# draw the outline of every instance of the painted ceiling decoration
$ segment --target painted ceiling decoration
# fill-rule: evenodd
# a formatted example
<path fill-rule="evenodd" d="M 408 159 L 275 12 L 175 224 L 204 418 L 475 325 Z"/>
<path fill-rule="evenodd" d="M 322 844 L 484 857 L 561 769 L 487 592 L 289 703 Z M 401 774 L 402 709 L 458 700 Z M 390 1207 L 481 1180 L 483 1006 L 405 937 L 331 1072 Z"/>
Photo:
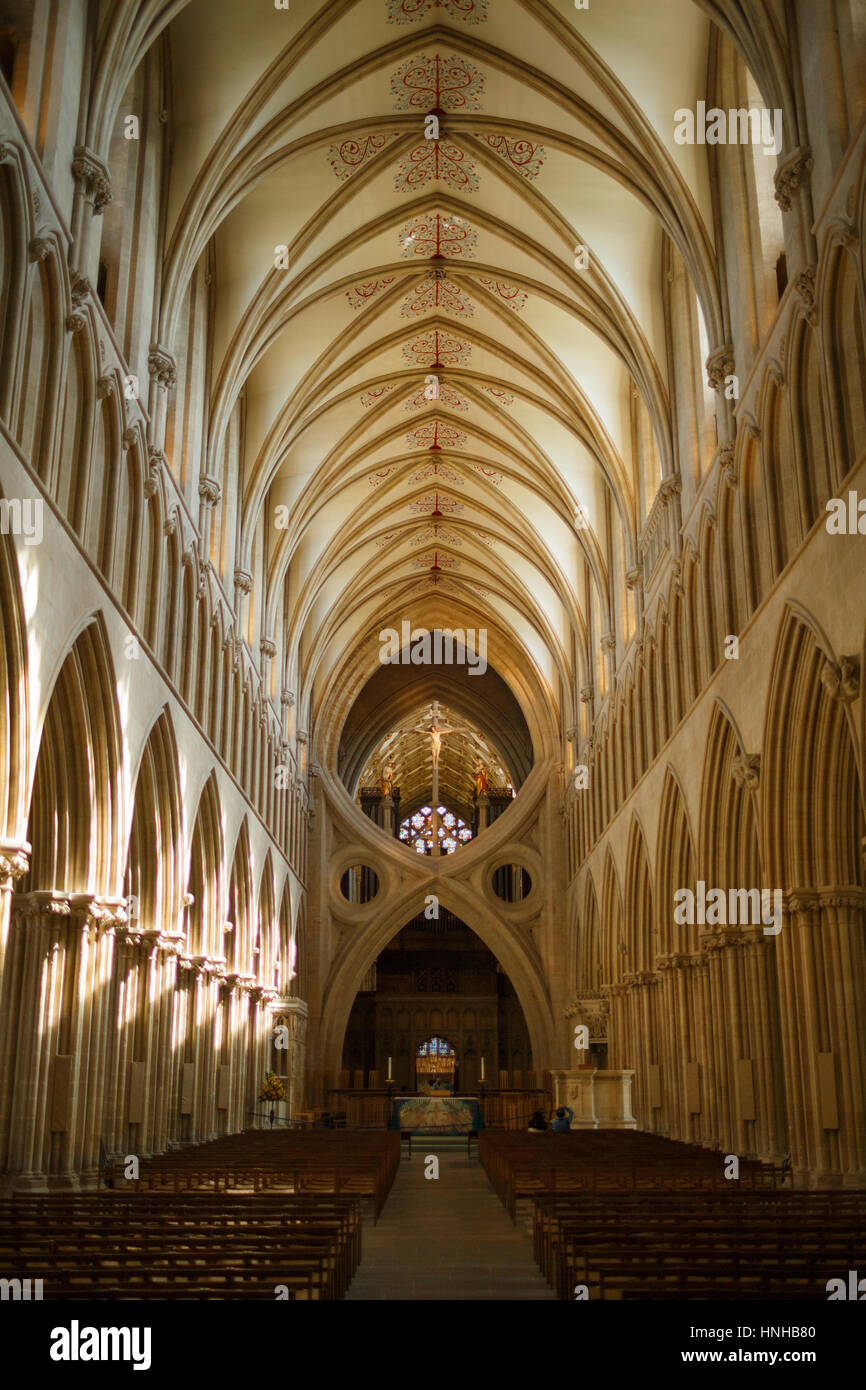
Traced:
<path fill-rule="evenodd" d="M 439 312 L 461 318 L 468 318 L 474 315 L 475 307 L 467 291 L 448 278 L 447 273 L 440 269 L 435 269 L 427 272 L 422 280 L 410 290 L 401 307 L 401 315 L 406 317 L 432 312 Z"/>
<path fill-rule="evenodd" d="M 414 558 L 411 562 L 415 568 L 427 568 L 434 572 L 440 569 L 459 568 L 461 563 L 458 558 L 441 549 L 437 548 L 424 554 Z"/>
<path fill-rule="evenodd" d="M 437 394 L 433 398 L 428 394 L 431 390 L 430 386 L 425 385 L 414 395 L 405 402 L 405 410 L 412 410 L 428 408 L 437 401 L 447 408 L 462 411 L 468 411 L 469 403 L 455 390 L 448 383 L 443 381 L 435 389 Z"/>
<path fill-rule="evenodd" d="M 410 448 L 427 448 L 431 450 L 461 448 L 465 446 L 467 441 L 466 433 L 438 418 L 426 422 L 407 435 L 406 440 Z"/>
<path fill-rule="evenodd" d="M 355 310 L 365 307 L 379 293 L 394 282 L 394 276 L 382 278 L 353 286 L 345 292 L 351 308 Z"/>
<path fill-rule="evenodd" d="M 472 354 L 472 346 L 455 335 L 436 328 L 409 341 L 402 349 L 403 357 L 411 363 L 427 366 L 433 371 L 438 368 L 468 363 Z"/>
<path fill-rule="evenodd" d="M 510 167 L 527 180 L 533 181 L 537 178 L 545 159 L 545 149 L 543 144 L 534 142 L 524 136 L 476 131 L 474 137 L 483 142 L 508 163 Z"/>
<path fill-rule="evenodd" d="M 399 237 L 403 257 L 410 256 L 441 259 L 474 258 L 477 253 L 478 233 L 470 224 L 458 214 L 442 210 L 413 219 L 400 230 Z"/>
<path fill-rule="evenodd" d="M 397 389 L 397 383 L 391 381 L 369 389 L 360 396 L 360 402 L 365 408 L 369 408 L 382 400 L 391 392 Z"/>
<path fill-rule="evenodd" d="M 479 283 L 492 294 L 499 298 L 504 303 L 515 312 L 521 312 L 525 307 L 528 300 L 528 295 L 526 291 L 513 286 L 506 281 L 479 276 Z"/>
<path fill-rule="evenodd" d="M 410 510 L 420 513 L 441 514 L 454 514 L 464 511 L 464 504 L 446 494 L 441 493 L 437 490 L 412 501 L 409 505 Z"/>
<path fill-rule="evenodd" d="M 427 140 L 415 147 L 399 161 L 394 187 L 400 192 L 417 192 L 432 181 L 440 182 L 454 192 L 462 194 L 476 192 L 480 186 L 475 164 L 458 145 L 444 138 Z"/>
<path fill-rule="evenodd" d="M 436 455 L 419 470 L 409 477 L 408 482 L 411 486 L 431 479 L 442 480 L 456 486 L 464 486 L 465 480 L 461 473 L 440 456 Z"/>
<path fill-rule="evenodd" d="M 482 382 L 481 389 L 487 393 L 499 404 L 503 406 L 510 407 L 514 405 L 514 396 L 491 384 Z"/>
<path fill-rule="evenodd" d="M 338 145 L 330 145 L 328 152 L 330 165 L 338 179 L 345 181 L 399 137 L 399 130 L 385 133 L 374 133 L 347 138 Z"/>
<path fill-rule="evenodd" d="M 410 543 L 413 547 L 418 545 L 432 543 L 462 546 L 462 539 L 454 532 L 437 522 L 432 526 L 425 527 L 413 536 Z"/>
<path fill-rule="evenodd" d="M 392 75 L 391 86 L 395 111 L 420 111 L 425 115 L 429 114 L 478 112 L 481 108 L 481 100 L 485 87 L 485 78 L 481 71 L 466 59 L 456 54 L 443 55 L 437 52 L 408 60 Z"/>
<path fill-rule="evenodd" d="M 489 0 L 386 0 L 387 18 L 390 23 L 405 24 L 418 21 L 441 12 L 450 19 L 461 20 L 474 24 L 486 22 Z"/>

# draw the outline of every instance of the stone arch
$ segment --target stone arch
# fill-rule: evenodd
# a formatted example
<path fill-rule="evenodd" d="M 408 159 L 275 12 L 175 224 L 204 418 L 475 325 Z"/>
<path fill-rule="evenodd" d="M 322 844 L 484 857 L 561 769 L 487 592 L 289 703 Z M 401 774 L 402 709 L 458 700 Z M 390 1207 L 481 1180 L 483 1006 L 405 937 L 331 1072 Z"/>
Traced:
<path fill-rule="evenodd" d="M 542 1069 L 547 1060 L 554 1060 L 555 1030 L 548 992 L 538 958 L 516 934 L 504 926 L 494 908 L 469 886 L 449 878 L 440 878 L 437 889 L 440 905 L 460 917 L 498 958 L 514 986 L 526 1020 L 536 1068 Z M 354 934 L 336 957 L 323 992 L 319 1038 L 322 1069 L 327 1082 L 335 1081 L 340 1071 L 343 1040 L 351 1008 L 361 980 L 382 949 L 423 905 L 422 885 L 416 879 L 388 897 L 387 903 Z"/>
<path fill-rule="evenodd" d="M 228 968 L 232 971 L 242 974 L 253 974 L 253 958 L 254 940 L 252 882 L 250 868 L 251 860 L 248 823 L 246 816 L 240 826 L 234 850 L 228 888 L 228 913 L 232 928 L 224 949 Z"/>
<path fill-rule="evenodd" d="M 224 914 L 223 905 L 223 864 L 224 860 L 222 815 L 216 777 L 212 771 L 201 793 L 191 835 L 187 893 L 192 895 L 192 902 L 188 904 L 187 929 L 187 950 L 190 956 L 222 954 Z"/>
<path fill-rule="evenodd" d="M 143 751 L 135 786 L 124 892 L 135 900 L 128 906 L 130 923 L 141 929 L 172 933 L 178 931 L 180 919 L 180 901 L 183 888 L 183 822 L 177 746 L 170 711 L 166 705 L 154 722 Z"/>
<path fill-rule="evenodd" d="M 644 834 L 638 818 L 633 815 L 630 827 L 626 863 L 625 883 L 626 961 L 629 969 L 635 971 L 645 971 L 651 968 L 653 919 L 653 899 L 652 882 Z"/>
<path fill-rule="evenodd" d="M 34 849 L 24 891 L 54 890 L 112 894 L 120 883 L 120 831 L 122 759 L 114 668 L 101 614 L 89 621 L 72 645 L 55 680 L 43 723 L 33 782 L 27 838 Z"/>
<path fill-rule="evenodd" d="M 673 917 L 675 892 L 682 888 L 694 888 L 696 873 L 694 842 L 685 801 L 680 784 L 673 769 L 669 765 L 666 769 L 660 804 L 657 844 L 658 848 L 656 872 L 656 915 L 653 936 L 655 941 L 654 956 L 688 950 L 694 943 L 688 940 L 689 928 L 676 924 Z"/>

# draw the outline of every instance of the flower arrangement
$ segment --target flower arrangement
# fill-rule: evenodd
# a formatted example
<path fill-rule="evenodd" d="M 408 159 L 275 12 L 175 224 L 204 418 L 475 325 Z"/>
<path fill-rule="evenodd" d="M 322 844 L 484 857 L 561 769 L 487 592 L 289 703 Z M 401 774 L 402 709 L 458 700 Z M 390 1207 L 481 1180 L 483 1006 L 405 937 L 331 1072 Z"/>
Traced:
<path fill-rule="evenodd" d="M 283 1080 L 272 1071 L 268 1071 L 263 1086 L 258 1096 L 259 1101 L 266 1102 L 280 1102 L 286 1100 L 286 1093 Z"/>

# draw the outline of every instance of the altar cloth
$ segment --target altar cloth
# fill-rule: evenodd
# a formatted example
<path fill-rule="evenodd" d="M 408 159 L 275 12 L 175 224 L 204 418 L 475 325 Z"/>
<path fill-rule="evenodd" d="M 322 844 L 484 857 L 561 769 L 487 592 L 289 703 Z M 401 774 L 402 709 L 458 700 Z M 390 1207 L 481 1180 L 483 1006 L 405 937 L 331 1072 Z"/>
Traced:
<path fill-rule="evenodd" d="M 463 1134 L 484 1127 L 478 1099 L 474 1097 L 430 1096 L 415 1095 L 407 1097 L 396 1097 L 393 1104 L 391 1128 L 423 1135 L 452 1134 Z"/>

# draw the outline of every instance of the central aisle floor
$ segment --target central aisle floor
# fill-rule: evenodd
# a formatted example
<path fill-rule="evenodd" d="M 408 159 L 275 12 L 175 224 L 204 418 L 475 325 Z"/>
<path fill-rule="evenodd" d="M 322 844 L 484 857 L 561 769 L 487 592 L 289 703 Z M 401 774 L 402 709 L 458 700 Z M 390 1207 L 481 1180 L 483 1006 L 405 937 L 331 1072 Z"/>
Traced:
<path fill-rule="evenodd" d="M 555 1300 L 555 1295 L 534 1264 L 531 1240 L 523 1229 L 514 1226 L 492 1189 L 477 1158 L 468 1159 L 463 1151 L 425 1148 L 423 1138 L 415 1141 L 411 1159 L 404 1158 L 377 1226 L 364 1222 L 362 1260 L 346 1298 L 350 1300 Z M 435 1154 L 439 1159 L 439 1179 L 425 1179 L 425 1154 Z"/>

